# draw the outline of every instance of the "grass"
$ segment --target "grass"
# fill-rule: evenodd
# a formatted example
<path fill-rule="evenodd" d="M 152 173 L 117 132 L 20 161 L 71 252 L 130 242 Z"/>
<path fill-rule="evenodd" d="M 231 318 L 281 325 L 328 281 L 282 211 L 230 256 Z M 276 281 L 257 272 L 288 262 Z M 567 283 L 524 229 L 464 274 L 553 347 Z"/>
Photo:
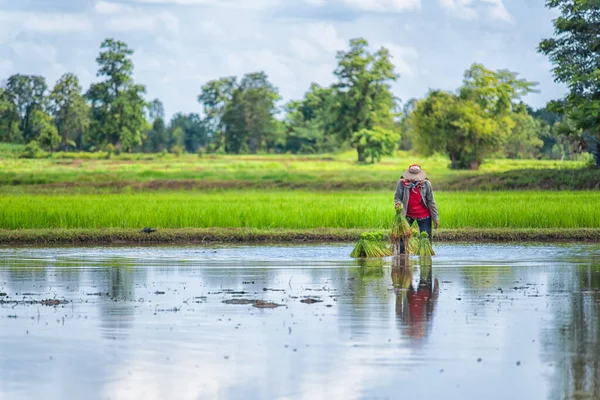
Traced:
<path fill-rule="evenodd" d="M 227 228 L 294 229 L 336 228 L 351 229 L 390 229 L 394 217 L 393 192 L 358 193 L 346 192 L 329 193 L 297 191 L 224 191 L 208 193 L 85 194 L 39 195 L 5 195 L 0 198 L 0 229 L 58 229 L 121 228 L 140 229 L 144 227 L 164 228 Z M 436 197 L 441 217 L 441 227 L 447 229 L 474 228 L 571 228 L 600 228 L 600 192 L 437 192 Z"/>
<path fill-rule="evenodd" d="M 227 188 L 266 189 L 278 188 L 320 190 L 393 190 L 402 171 L 411 163 L 421 163 L 437 189 L 475 190 L 482 185 L 500 180 L 478 177 L 528 169 L 526 174 L 515 173 L 517 183 L 524 182 L 527 188 L 537 188 L 535 174 L 552 169 L 554 176 L 561 176 L 563 182 L 574 183 L 570 189 L 577 189 L 580 181 L 573 178 L 579 176 L 586 163 L 577 161 L 491 160 L 483 165 L 479 171 L 457 171 L 448 169 L 448 159 L 442 156 L 427 158 L 418 157 L 405 152 L 398 152 L 394 157 L 384 158 L 383 162 L 374 165 L 356 163 L 354 153 L 345 153 L 333 156 L 256 155 L 248 156 L 211 155 L 202 158 L 192 155 L 185 155 L 180 157 L 142 154 L 122 155 L 109 159 L 84 158 L 85 153 L 74 159 L 52 158 L 31 160 L 0 156 L 0 192 L 54 191 L 58 189 L 69 192 L 112 191 L 129 189 L 148 190 Z M 600 182 L 600 170 L 586 170 L 585 182 Z M 513 177 L 507 182 L 490 188 L 497 190 L 515 183 Z"/>
<path fill-rule="evenodd" d="M 143 233 L 139 230 L 114 228 L 112 229 L 54 229 L 0 230 L 0 245 L 36 245 L 125 244 L 196 243 L 200 244 L 211 243 L 265 243 L 355 242 L 365 230 L 359 229 L 343 229 L 337 228 L 297 230 L 281 229 L 223 228 L 172 229 L 163 229 L 150 234 Z M 434 232 L 434 242 L 548 242 L 600 242 L 600 230 L 596 229 L 441 229 Z"/>

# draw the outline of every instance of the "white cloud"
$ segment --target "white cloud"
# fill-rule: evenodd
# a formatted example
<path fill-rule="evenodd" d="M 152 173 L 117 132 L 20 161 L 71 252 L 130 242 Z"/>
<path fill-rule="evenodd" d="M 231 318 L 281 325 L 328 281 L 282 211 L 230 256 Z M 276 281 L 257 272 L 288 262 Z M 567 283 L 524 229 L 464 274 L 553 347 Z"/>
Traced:
<path fill-rule="evenodd" d="M 450 14 L 458 18 L 468 20 L 473 20 L 478 18 L 478 14 L 474 7 L 472 7 L 472 0 L 438 0 L 442 8 L 446 9 Z"/>
<path fill-rule="evenodd" d="M 0 9 L 0 25 L 3 28 L 1 32 L 3 37 L 11 32 L 26 31 L 40 33 L 63 33 L 78 32 L 78 33 L 91 31 L 92 27 L 92 23 L 86 15 L 80 14 L 58 13 L 16 12 L 2 12 Z"/>
<path fill-rule="evenodd" d="M 153 31 L 161 27 L 165 28 L 165 30 L 176 35 L 179 29 L 179 22 L 177 17 L 171 13 L 167 12 L 164 12 L 156 14 L 144 14 L 137 11 L 135 12 L 127 13 L 110 17 L 106 22 L 107 28 L 113 31 L 120 32 L 147 31 Z"/>
<path fill-rule="evenodd" d="M 481 0 L 482 2 L 491 4 L 491 9 L 489 10 L 489 14 L 492 19 L 496 19 L 502 21 L 511 23 L 514 22 L 513 16 L 509 13 L 504 4 L 502 0 Z"/>
<path fill-rule="evenodd" d="M 290 45 L 292 50 L 300 59 L 305 60 L 314 60 L 320 56 L 320 51 L 312 44 L 304 39 L 292 38 L 290 41 Z"/>
<path fill-rule="evenodd" d="M 326 0 L 304 0 L 304 2 L 310 5 L 315 6 L 319 6 L 317 7 L 323 6 L 326 4 Z"/>
<path fill-rule="evenodd" d="M 400 74 L 402 78 L 403 77 L 414 77 L 416 73 L 415 72 L 414 67 L 410 65 L 419 57 L 418 52 L 416 48 L 412 47 L 407 47 L 394 44 L 390 43 L 386 43 L 382 46 L 388 49 L 392 58 L 392 62 L 396 68 L 396 72 Z"/>
<path fill-rule="evenodd" d="M 215 6 L 239 9 L 239 8 L 250 9 L 264 9 L 276 6 L 280 4 L 280 0 L 129 0 L 132 2 L 143 3 L 166 4 L 189 5 Z"/>
<path fill-rule="evenodd" d="M 342 0 L 346 5 L 366 11 L 373 11 L 382 12 L 393 11 L 398 12 L 416 9 L 420 8 L 421 4 L 421 0 Z"/>
<path fill-rule="evenodd" d="M 95 3 L 95 9 L 96 13 L 101 14 L 117 14 L 125 12 L 132 12 L 132 7 L 127 6 L 123 4 L 105 1 L 99 1 Z"/>
<path fill-rule="evenodd" d="M 307 37 L 316 43 L 327 52 L 332 53 L 332 57 L 337 51 L 346 49 L 346 42 L 339 37 L 337 30 L 334 26 L 328 23 L 312 23 L 304 27 Z"/>

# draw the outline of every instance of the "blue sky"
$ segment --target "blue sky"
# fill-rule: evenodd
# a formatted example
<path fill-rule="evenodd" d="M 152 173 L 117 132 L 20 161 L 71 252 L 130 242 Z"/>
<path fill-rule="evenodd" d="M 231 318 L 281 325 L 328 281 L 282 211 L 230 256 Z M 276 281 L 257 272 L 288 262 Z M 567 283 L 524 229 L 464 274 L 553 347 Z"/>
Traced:
<path fill-rule="evenodd" d="M 540 93 L 529 95 L 525 100 L 534 107 L 543 106 L 548 100 L 563 96 L 565 88 L 553 82 L 550 65 L 546 57 L 536 52 L 539 40 L 552 35 L 554 12 L 545 8 L 542 0 L 113 0 L 0 0 L 0 80 L 14 73 L 40 74 L 45 76 L 51 85 L 65 72 L 76 72 L 86 89 L 96 78 L 95 60 L 103 38 L 111 37 L 125 41 L 135 50 L 135 81 L 147 86 L 148 99 L 159 98 L 164 102 L 168 117 L 176 112 L 200 112 L 196 98 L 204 82 L 220 77 L 264 70 L 286 100 L 301 98 L 311 82 L 327 85 L 332 82 L 336 51 L 345 49 L 350 38 L 365 37 L 374 49 L 382 45 L 389 48 L 401 77 L 394 87 L 394 94 L 403 100 L 422 97 L 431 89 L 455 90 L 460 84 L 463 72 L 475 61 L 493 69 L 509 69 L 529 80 L 539 82 Z"/>

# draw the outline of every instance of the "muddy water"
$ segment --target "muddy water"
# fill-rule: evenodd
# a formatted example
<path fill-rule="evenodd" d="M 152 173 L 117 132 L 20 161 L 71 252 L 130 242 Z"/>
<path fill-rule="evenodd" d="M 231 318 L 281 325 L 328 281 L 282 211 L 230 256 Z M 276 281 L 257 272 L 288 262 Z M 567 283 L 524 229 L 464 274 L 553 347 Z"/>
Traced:
<path fill-rule="evenodd" d="M 323 246 L 106 248 L 0 249 L 0 399 L 395 399 L 399 398 L 490 399 L 539 399 L 600 398 L 600 248 L 596 246 L 567 246 L 439 245 L 432 260 L 392 260 L 360 262 L 348 258 L 351 248 L 346 245 Z"/>

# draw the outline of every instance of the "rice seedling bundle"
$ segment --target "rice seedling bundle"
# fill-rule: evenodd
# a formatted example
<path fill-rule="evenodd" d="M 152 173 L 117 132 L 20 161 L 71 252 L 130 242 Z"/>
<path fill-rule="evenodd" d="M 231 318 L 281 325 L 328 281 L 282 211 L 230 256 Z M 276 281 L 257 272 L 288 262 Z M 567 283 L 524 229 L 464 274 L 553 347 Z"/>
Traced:
<path fill-rule="evenodd" d="M 429 257 L 435 255 L 435 253 L 433 249 L 430 241 L 427 232 L 421 232 L 419 244 L 418 255 L 422 257 Z"/>
<path fill-rule="evenodd" d="M 392 252 L 385 242 L 384 234 L 380 232 L 366 232 L 361 234 L 359 241 L 356 244 L 351 254 L 351 257 L 356 258 L 378 258 L 392 255 Z"/>
<path fill-rule="evenodd" d="M 406 240 L 411 237 L 413 233 L 409 224 L 403 212 L 403 206 L 401 205 L 396 209 L 396 213 L 392 227 L 391 240 L 396 241 L 402 239 Z"/>
<path fill-rule="evenodd" d="M 419 249 L 420 239 L 419 230 L 414 228 L 412 230 L 412 236 L 408 242 L 407 249 L 408 247 L 408 252 L 411 254 L 417 254 Z"/>

